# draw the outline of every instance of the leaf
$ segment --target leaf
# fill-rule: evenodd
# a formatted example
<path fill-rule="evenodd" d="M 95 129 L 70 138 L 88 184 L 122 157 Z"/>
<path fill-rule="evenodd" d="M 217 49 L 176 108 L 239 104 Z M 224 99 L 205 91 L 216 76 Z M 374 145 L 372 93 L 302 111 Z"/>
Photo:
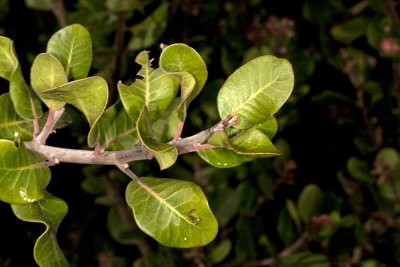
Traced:
<path fill-rule="evenodd" d="M 68 77 L 74 79 L 72 80 L 81 79 L 87 77 L 91 65 L 92 57 L 92 43 L 90 35 L 86 28 L 78 24 L 73 24 L 61 29 L 52 35 L 48 42 L 46 52 L 56 57 L 62 64 Z"/>
<path fill-rule="evenodd" d="M 136 123 L 129 117 L 122 105 L 121 102 L 117 102 L 117 103 L 108 108 L 101 116 L 95 126 L 95 129 L 91 130 L 89 134 L 88 139 L 89 146 L 93 146 L 94 144 L 99 143 L 101 147 L 105 149 L 109 148 L 111 150 L 119 150 L 126 149 L 133 146 L 137 141 Z"/>
<path fill-rule="evenodd" d="M 19 65 L 18 60 L 15 54 L 13 43 L 13 41 L 8 38 L 1 36 L 0 37 L 0 77 L 1 77 L 9 81 L 12 75 L 17 69 Z"/>
<path fill-rule="evenodd" d="M 31 140 L 33 136 L 33 120 L 29 119 L 24 119 L 17 114 L 12 103 L 9 93 L 6 93 L 0 96 L 0 139 L 14 140 L 17 134 L 23 140 Z"/>
<path fill-rule="evenodd" d="M 50 11 L 52 7 L 52 0 L 25 0 L 25 4 L 28 8 L 41 11 Z"/>
<path fill-rule="evenodd" d="M 161 170 L 168 168 L 176 162 L 178 154 L 176 147 L 168 144 L 162 143 L 153 139 L 150 131 L 149 118 L 148 112 L 145 106 L 137 119 L 136 127 L 138 132 L 138 136 L 144 146 L 145 146 L 154 153 L 154 155 L 160 166 Z"/>
<path fill-rule="evenodd" d="M 207 142 L 221 148 L 216 148 L 204 150 L 197 151 L 201 158 L 211 165 L 218 168 L 229 168 L 234 167 L 246 162 L 253 160 L 253 157 L 245 155 L 240 155 L 231 149 L 231 145 L 229 142 L 228 137 L 225 132 L 220 132 L 214 134 Z"/>
<path fill-rule="evenodd" d="M 160 56 L 159 66 L 164 71 L 170 74 L 176 75 L 180 79 L 181 89 L 181 93 L 180 97 L 182 102 L 179 109 L 179 119 L 183 122 L 186 115 L 186 109 L 191 101 L 200 93 L 207 79 L 208 73 L 206 65 L 204 61 L 198 53 L 192 48 L 184 44 L 179 43 L 177 44 L 170 45 L 164 48 Z"/>
<path fill-rule="evenodd" d="M 137 119 L 144 105 L 148 109 L 151 121 L 153 121 L 161 117 L 164 112 L 175 98 L 178 88 L 178 81 L 175 77 L 165 73 L 159 69 L 154 70 L 151 66 L 151 61 L 148 55 L 149 51 L 142 51 L 136 58 L 136 62 L 142 66 L 138 74 L 143 79 L 137 79 L 129 87 L 119 82 L 118 87 L 121 100 L 128 114 L 133 120 L 137 120 Z"/>
<path fill-rule="evenodd" d="M 24 221 L 41 223 L 46 226 L 46 230 L 37 240 L 34 247 L 34 256 L 36 263 L 40 266 L 70 266 L 58 244 L 57 239 L 57 231 L 60 224 L 67 212 L 68 208 L 64 201 L 46 192 L 45 197 L 42 199 L 32 203 L 21 205 L 12 205 L 12 209 L 15 215 L 20 219 Z"/>
<path fill-rule="evenodd" d="M 234 152 L 238 154 L 256 157 L 267 157 L 279 155 L 279 151 L 277 149 L 272 143 L 268 137 L 259 130 L 253 127 L 243 131 L 230 139 L 230 147 Z"/>
<path fill-rule="evenodd" d="M 63 67 L 60 61 L 55 57 L 50 54 L 46 53 L 40 53 L 35 59 L 32 65 L 31 70 L 31 85 L 34 90 L 38 94 L 43 91 L 61 86 L 68 83 L 68 79 Z M 47 106 L 50 106 L 50 102 L 54 102 L 53 105 L 56 106 L 62 106 L 66 103 L 54 100 L 48 100 L 44 99 Z"/>
<path fill-rule="evenodd" d="M 190 182 L 172 179 L 144 177 L 136 181 L 129 182 L 126 192 L 126 199 L 128 204 L 133 210 L 134 216 L 139 228 L 163 245 L 171 247 L 186 248 L 201 246 L 205 245 L 211 242 L 216 236 L 218 227 L 217 222 L 209 207 L 207 200 L 199 186 Z"/>
<path fill-rule="evenodd" d="M 272 116 L 263 122 L 256 125 L 255 124 L 255 128 L 256 128 L 266 135 L 269 139 L 272 139 L 276 134 L 278 130 L 278 123 L 276 118 Z"/>
<path fill-rule="evenodd" d="M 14 50 L 13 42 L 8 38 L 0 36 L 0 77 L 9 80 L 10 84 L 10 96 L 14 105 L 16 112 L 22 117 L 26 119 L 33 119 L 35 115 L 32 108 L 36 108 L 35 109 L 36 114 L 39 118 L 42 114 L 40 103 L 37 98 L 33 94 L 25 82 L 22 74 L 16 54 Z"/>
<path fill-rule="evenodd" d="M 168 142 L 172 140 L 177 130 L 180 121 L 178 117 L 178 111 L 179 105 L 181 101 L 179 97 L 177 97 L 159 119 L 155 121 L 152 125 L 152 137 L 156 140 L 163 142 Z"/>
<path fill-rule="evenodd" d="M 258 123 L 263 122 L 269 117 L 279 110 L 280 107 L 286 102 L 292 91 L 294 83 L 294 78 L 292 66 L 286 59 L 282 59 L 271 56 L 261 56 L 247 63 L 238 69 L 231 75 L 227 79 L 218 93 L 217 103 L 219 112 L 222 119 L 235 116 L 239 119 L 238 124 L 234 126 L 235 128 L 244 129 Z"/>
<path fill-rule="evenodd" d="M 314 215 L 318 215 L 322 206 L 323 203 L 321 203 L 323 196 L 322 192 L 321 191 L 317 185 L 313 184 L 309 184 L 304 188 L 299 197 L 297 204 L 298 210 L 300 217 L 303 221 L 304 222 L 308 222 Z"/>
<path fill-rule="evenodd" d="M 43 197 L 45 188 L 48 184 L 50 180 L 50 170 L 45 164 L 45 159 L 38 154 L 30 151 L 21 146 L 22 147 L 16 147 L 12 141 L 6 140 L 0 140 L 0 200 L 8 203 L 17 204 L 23 204 L 36 201 Z"/>
<path fill-rule="evenodd" d="M 358 38 L 366 34 L 368 23 L 369 22 L 371 18 L 369 17 L 358 16 L 356 17 L 351 19 L 341 24 L 338 24 L 334 26 L 330 29 L 330 32 L 334 39 L 338 41 L 348 45 Z"/>
<path fill-rule="evenodd" d="M 153 46 L 158 40 L 164 32 L 166 28 L 167 24 L 168 12 L 168 2 L 160 3 L 160 6 L 156 8 L 154 12 L 146 17 L 143 21 L 134 25 L 128 30 L 132 33 L 132 37 L 128 44 L 128 48 L 134 50 L 139 50 L 147 48 Z"/>
<path fill-rule="evenodd" d="M 59 109 L 62 102 L 64 102 L 72 105 L 83 113 L 88 121 L 90 126 L 93 127 L 103 112 L 107 104 L 108 98 L 108 86 L 105 80 L 100 77 L 95 76 L 70 82 L 62 86 L 46 90 L 39 93 L 44 102 L 48 102 L 52 100 L 58 100 L 52 103 L 57 105 L 53 106 L 54 109 Z M 92 146 L 95 145 L 91 143 L 88 145 Z"/>

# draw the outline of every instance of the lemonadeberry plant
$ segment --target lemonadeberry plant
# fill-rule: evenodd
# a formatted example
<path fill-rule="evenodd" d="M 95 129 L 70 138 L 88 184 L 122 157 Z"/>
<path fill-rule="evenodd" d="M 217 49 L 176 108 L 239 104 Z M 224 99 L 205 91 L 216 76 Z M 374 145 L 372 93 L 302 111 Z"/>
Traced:
<path fill-rule="evenodd" d="M 237 69 L 225 82 L 218 93 L 217 104 L 221 120 L 210 128 L 188 137 L 181 137 L 189 104 L 201 91 L 206 82 L 208 74 L 205 62 L 194 49 L 184 44 L 163 45 L 157 68 L 153 67 L 148 51 L 139 52 L 135 62 L 141 66 L 134 83 L 128 85 L 121 82 L 118 85 L 119 101 L 107 107 L 109 89 L 105 80 L 98 76 L 88 77 L 92 59 L 92 44 L 89 32 L 82 25 L 74 24 L 61 29 L 52 36 L 48 42 L 46 51 L 36 56 L 31 67 L 30 82 L 26 83 L 11 40 L 0 36 L 0 76 L 9 81 L 9 92 L 0 95 L 0 200 L 10 204 L 15 215 L 23 221 L 44 223 L 46 229 L 36 242 L 34 249 L 34 257 L 39 266 L 68 266 L 68 262 L 62 252 L 56 240 L 57 230 L 67 212 L 67 204 L 61 199 L 49 193 L 46 188 L 51 179 L 50 167 L 63 162 L 83 164 L 113 165 L 132 179 L 125 191 L 126 201 L 132 210 L 136 222 L 140 229 L 165 246 L 184 248 L 207 245 L 216 236 L 218 227 L 217 222 L 200 187 L 191 182 L 170 178 L 138 177 L 130 166 L 131 162 L 156 159 L 161 170 L 171 167 L 177 161 L 178 155 L 196 152 L 208 163 L 219 168 L 233 167 L 257 157 L 271 157 L 280 153 L 270 140 L 276 132 L 277 124 L 274 115 L 290 96 L 294 82 L 292 67 L 287 60 L 269 56 L 260 56 Z M 83 114 L 90 127 L 87 137 L 87 144 L 90 149 L 77 149 L 49 146 L 45 142 L 62 121 L 65 105 L 71 105 Z"/>

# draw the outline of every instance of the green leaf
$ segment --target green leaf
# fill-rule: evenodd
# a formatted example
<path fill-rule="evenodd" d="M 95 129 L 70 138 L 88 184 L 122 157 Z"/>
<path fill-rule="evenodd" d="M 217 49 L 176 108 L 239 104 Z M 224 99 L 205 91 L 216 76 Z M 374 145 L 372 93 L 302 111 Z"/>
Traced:
<path fill-rule="evenodd" d="M 238 154 L 256 157 L 269 157 L 279 155 L 279 150 L 275 147 L 267 136 L 259 130 L 253 127 L 243 131 L 230 139 L 231 146 L 230 147 L 234 152 Z"/>
<path fill-rule="evenodd" d="M 171 247 L 187 248 L 201 246 L 208 244 L 216 237 L 218 225 L 215 218 L 209 207 L 207 200 L 199 186 L 190 182 L 172 179 L 144 177 L 136 181 L 132 181 L 128 186 L 126 192 L 126 199 L 128 204 L 133 210 L 134 216 L 139 228 L 163 245 Z"/>
<path fill-rule="evenodd" d="M 167 24 L 168 12 L 168 3 L 164 2 L 151 14 L 147 16 L 143 21 L 132 26 L 129 30 L 132 34 L 132 38 L 130 40 L 128 44 L 128 48 L 134 50 L 139 50 L 147 48 L 153 46 L 158 40 L 164 32 L 166 28 Z"/>
<path fill-rule="evenodd" d="M 32 203 L 21 205 L 12 205 L 12 209 L 15 215 L 20 219 L 24 221 L 31 222 L 41 223 L 46 226 L 46 230 L 37 240 L 34 247 L 34 256 L 36 263 L 40 266 L 70 266 L 58 244 L 57 239 L 57 231 L 60 224 L 67 212 L 68 208 L 64 201 L 48 193 L 46 193 L 44 198 Z"/>
<path fill-rule="evenodd" d="M 213 247 L 208 255 L 208 257 L 211 263 L 215 264 L 219 263 L 225 259 L 229 254 L 231 251 L 232 247 L 232 243 L 230 239 L 226 238 L 221 241 L 214 247 Z"/>
<path fill-rule="evenodd" d="M 29 119 L 24 119 L 17 114 L 12 103 L 9 93 L 6 93 L 0 96 L 0 139 L 15 140 L 16 134 L 23 140 L 31 140 L 33 136 L 33 120 Z"/>
<path fill-rule="evenodd" d="M 40 103 L 37 98 L 31 91 L 25 82 L 22 74 L 16 54 L 14 50 L 13 42 L 8 38 L 0 36 L 0 77 L 9 80 L 10 84 L 10 95 L 16 111 L 20 116 L 26 119 L 33 119 L 35 115 L 32 108 L 36 108 L 35 109 L 36 114 L 39 118 L 42 114 Z"/>
<path fill-rule="evenodd" d="M 180 78 L 181 89 L 181 93 L 180 97 L 182 102 L 179 109 L 179 119 L 183 122 L 186 115 L 186 109 L 191 101 L 200 93 L 207 79 L 208 73 L 206 65 L 204 61 L 198 53 L 192 48 L 184 44 L 176 44 L 170 45 L 164 48 L 160 56 L 159 64 L 161 69 L 166 72 L 175 75 Z"/>
<path fill-rule="evenodd" d="M 163 142 L 168 142 L 172 140 L 177 130 L 180 121 L 178 117 L 178 109 L 181 101 L 179 97 L 177 97 L 159 119 L 155 121 L 152 125 L 152 137 L 156 140 Z"/>
<path fill-rule="evenodd" d="M 272 116 L 263 122 L 256 125 L 255 124 L 255 128 L 256 128 L 266 135 L 269 139 L 272 139 L 276 134 L 278 130 L 278 123 L 276 118 Z"/>
<path fill-rule="evenodd" d="M 371 184 L 375 182 L 375 178 L 371 175 L 370 174 L 370 170 L 366 161 L 361 160 L 355 157 L 352 157 L 348 159 L 346 166 L 349 173 L 352 177 L 360 181 L 366 182 Z"/>
<path fill-rule="evenodd" d="M 233 127 L 241 129 L 249 128 L 252 125 L 263 122 L 269 117 L 279 110 L 280 107 L 286 102 L 292 91 L 294 83 L 294 77 L 292 67 L 289 61 L 271 56 L 263 56 L 252 60 L 235 71 L 225 82 L 219 92 L 217 102 L 219 112 L 222 119 L 235 116 L 239 119 L 238 124 Z"/>
<path fill-rule="evenodd" d="M 132 119 L 136 120 L 144 105 L 148 109 L 151 121 L 153 121 L 161 117 L 164 112 L 175 98 L 178 88 L 178 80 L 173 76 L 163 72 L 159 69 L 154 70 L 151 66 L 151 61 L 149 58 L 148 51 L 142 51 L 136 58 L 136 62 L 142 66 L 138 74 L 142 79 L 137 79 L 129 87 L 119 82 L 118 86 L 120 97 L 123 104 L 129 115 Z"/>
<path fill-rule="evenodd" d="M 16 57 L 13 45 L 13 41 L 8 38 L 1 36 L 0 37 L 0 77 L 1 77 L 9 81 L 12 75 L 17 69 L 19 65 L 17 57 Z"/>
<path fill-rule="evenodd" d="M 15 146 L 14 142 L 7 140 L 0 140 L 0 200 L 8 203 L 17 204 L 23 204 L 35 201 L 43 197 L 45 188 L 48 184 L 50 180 L 50 170 L 45 164 L 45 159 L 41 156 L 24 148 L 23 146 L 19 147 Z"/>
<path fill-rule="evenodd" d="M 157 141 L 152 138 L 152 135 L 150 130 L 151 128 L 149 124 L 149 115 L 145 106 L 137 119 L 136 127 L 138 132 L 138 136 L 144 146 L 145 146 L 154 153 L 154 155 L 160 166 L 161 170 L 168 168 L 176 162 L 178 154 L 176 147 L 174 146 Z"/>
<path fill-rule="evenodd" d="M 321 191 L 317 185 L 313 184 L 309 184 L 304 188 L 299 197 L 297 204 L 299 214 L 303 222 L 308 222 L 313 216 L 318 215 L 320 211 L 323 204 L 321 202 L 323 198 L 323 195 Z"/>
<path fill-rule="evenodd" d="M 134 0 L 106 0 L 105 3 L 108 9 L 112 12 L 126 12 L 134 10 L 138 10 L 142 12 L 143 14 L 144 10 L 144 7 L 151 1 L 149 0 L 140 0 L 142 1 Z"/>
<path fill-rule="evenodd" d="M 214 134 L 208 141 L 208 143 L 212 144 L 218 147 L 225 147 L 223 148 L 217 148 L 197 151 L 201 158 L 211 165 L 218 168 L 229 168 L 237 166 L 245 162 L 253 160 L 253 157 L 245 155 L 240 155 L 233 150 L 227 136 L 225 132 L 220 132 Z"/>
<path fill-rule="evenodd" d="M 371 18 L 369 17 L 358 16 L 356 17 L 351 19 L 347 21 L 342 24 L 339 24 L 332 27 L 330 31 L 334 39 L 345 44 L 349 44 L 358 38 L 366 34 L 368 23 L 369 22 Z"/>
<path fill-rule="evenodd" d="M 35 59 L 32 65 L 31 70 L 31 85 L 34 90 L 38 94 L 43 91 L 61 86 L 69 82 L 63 66 L 59 60 L 55 57 L 50 54 L 46 53 L 40 53 Z M 50 102 L 53 101 L 53 106 L 62 106 L 66 104 L 60 101 L 43 99 L 47 106 L 50 106 Z"/>
<path fill-rule="evenodd" d="M 105 149 L 109 148 L 111 150 L 119 150 L 126 149 L 133 146 L 137 142 L 136 123 L 130 118 L 120 102 L 117 103 L 108 108 L 101 116 L 95 126 L 95 129 L 91 130 L 88 137 L 88 142 L 89 146 L 93 146 L 94 144 L 99 143 L 101 147 Z"/>
<path fill-rule="evenodd" d="M 50 11 L 52 7 L 52 0 L 25 0 L 25 3 L 28 8 L 41 11 Z"/>
<path fill-rule="evenodd" d="M 62 64 L 68 77 L 74 79 L 72 80 L 81 79 L 87 77 L 91 65 L 92 57 L 92 43 L 90 35 L 86 28 L 78 24 L 73 24 L 61 29 L 54 34 L 52 36 L 48 42 L 46 52 L 55 56 Z"/>
<path fill-rule="evenodd" d="M 95 76 L 70 82 L 62 86 L 46 90 L 39 93 L 44 102 L 49 102 L 54 99 L 58 101 L 52 104 L 59 104 L 52 107 L 55 109 L 59 109 L 61 104 L 64 102 L 72 105 L 83 113 L 88 121 L 90 126 L 93 127 L 103 112 L 107 104 L 108 98 L 108 86 L 106 82 L 103 78 Z M 88 145 L 92 146 L 95 145 L 91 143 Z"/>

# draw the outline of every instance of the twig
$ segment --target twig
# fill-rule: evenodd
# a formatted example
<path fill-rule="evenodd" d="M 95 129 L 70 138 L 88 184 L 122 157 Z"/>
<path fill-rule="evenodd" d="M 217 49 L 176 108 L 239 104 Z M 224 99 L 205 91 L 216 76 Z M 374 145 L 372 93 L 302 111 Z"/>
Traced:
<path fill-rule="evenodd" d="M 64 1 L 62 0 L 55 0 L 52 2 L 51 9 L 52 13 L 53 13 L 57 20 L 58 24 L 60 27 L 61 28 L 67 26 L 66 12 L 65 10 Z"/>

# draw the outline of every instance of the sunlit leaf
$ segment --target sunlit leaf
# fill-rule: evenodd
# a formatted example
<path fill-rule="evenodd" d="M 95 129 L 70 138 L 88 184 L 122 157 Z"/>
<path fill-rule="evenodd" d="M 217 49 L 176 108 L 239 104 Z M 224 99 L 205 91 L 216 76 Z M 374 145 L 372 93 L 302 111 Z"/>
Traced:
<path fill-rule="evenodd" d="M 34 256 L 36 263 L 40 266 L 70 266 L 58 244 L 57 239 L 57 232 L 60 224 L 67 212 L 68 208 L 66 203 L 62 200 L 48 193 L 46 193 L 44 198 L 29 204 L 17 205 L 12 205 L 12 209 L 15 215 L 20 219 L 24 221 L 31 222 L 41 223 L 46 226 L 46 230 L 37 240 L 34 247 Z"/>
<path fill-rule="evenodd" d="M 137 142 L 136 123 L 130 118 L 120 102 L 117 103 L 108 108 L 101 116 L 96 124 L 95 129 L 91 130 L 88 137 L 88 142 L 91 147 L 98 142 L 101 147 L 105 149 L 116 150 L 120 150 L 130 148 Z"/>
<path fill-rule="evenodd" d="M 162 178 L 143 177 L 138 181 L 132 181 L 128 186 L 126 192 L 126 198 L 128 205 L 132 208 L 136 222 L 141 229 L 162 244 L 166 246 L 185 248 L 201 246 L 208 244 L 215 238 L 217 231 L 217 222 L 208 205 L 208 202 L 199 186 L 187 181 Z"/>
<path fill-rule="evenodd" d="M 10 96 L 14 105 L 16 112 L 22 117 L 26 119 L 33 119 L 35 114 L 33 113 L 33 107 L 37 116 L 40 117 L 42 114 L 40 103 L 37 98 L 29 88 L 25 82 L 19 64 L 16 54 L 14 50 L 13 42 L 8 38 L 0 36 L 0 77 L 10 81 L 10 86 Z"/>
<path fill-rule="evenodd" d="M 9 80 L 14 72 L 17 70 L 19 64 L 16 56 L 15 53 L 13 45 L 13 41 L 6 37 L 0 36 L 0 77 L 5 78 L 3 79 Z"/>
<path fill-rule="evenodd" d="M 163 142 L 168 142 L 173 139 L 178 127 L 180 121 L 178 117 L 178 112 L 179 104 L 182 102 L 178 96 L 159 119 L 155 121 L 152 125 L 152 137 L 156 140 Z"/>
<path fill-rule="evenodd" d="M 144 107 L 138 118 L 136 125 L 139 138 L 143 144 L 145 146 L 154 153 L 154 155 L 160 166 L 161 170 L 168 168 L 176 162 L 178 154 L 176 147 L 168 144 L 157 141 L 152 138 L 149 121 L 149 116 L 146 107 Z"/>
<path fill-rule="evenodd" d="M 45 159 L 41 156 L 24 148 L 23 146 L 17 147 L 15 146 L 14 142 L 7 140 L 0 140 L 0 189 L 0 200 L 14 204 L 21 204 L 33 202 L 43 197 L 45 188 L 48 184 L 50 180 L 50 170 L 45 164 Z"/>
<path fill-rule="evenodd" d="M 163 49 L 160 58 L 159 64 L 161 69 L 168 73 L 175 75 L 180 78 L 181 89 L 181 93 L 180 97 L 182 102 L 179 109 L 180 119 L 182 122 L 186 114 L 186 109 L 191 101 L 200 93 L 208 77 L 208 73 L 206 65 L 202 58 L 194 49 L 187 45 L 178 43 L 176 44 L 170 45 Z"/>
<path fill-rule="evenodd" d="M 6 93 L 0 96 L 0 139 L 14 140 L 16 135 L 20 136 L 21 140 L 31 140 L 33 136 L 33 120 L 29 119 L 24 119 L 17 114 L 15 110 L 12 102 L 8 93 Z"/>
<path fill-rule="evenodd" d="M 220 115 L 222 119 L 226 118 L 230 116 L 235 116 L 239 119 L 238 124 L 233 126 L 242 129 L 247 128 L 257 123 L 263 122 L 269 117 L 279 110 L 280 107 L 286 102 L 292 91 L 294 83 L 294 77 L 292 67 L 289 61 L 271 56 L 261 56 L 247 63 L 235 71 L 225 82 L 219 92 L 217 102 Z"/>
<path fill-rule="evenodd" d="M 175 98 L 178 88 L 178 81 L 175 77 L 164 72 L 159 69 L 154 70 L 151 66 L 151 62 L 147 51 L 142 51 L 136 58 L 136 62 L 142 66 L 138 74 L 142 79 L 137 79 L 129 87 L 119 82 L 118 87 L 121 100 L 130 117 L 135 120 L 138 118 L 139 114 L 144 106 L 148 109 L 151 121 L 153 121 L 161 117 L 164 112 Z"/>
<path fill-rule="evenodd" d="M 88 121 L 91 128 L 94 125 L 103 112 L 107 104 L 108 98 L 108 86 L 105 80 L 100 77 L 95 76 L 70 82 L 62 86 L 39 92 L 39 95 L 44 101 L 49 103 L 52 99 L 57 100 L 57 102 L 53 102 L 53 109 L 57 109 L 61 107 L 60 105 L 54 105 L 56 103 L 60 104 L 64 102 L 72 105 L 83 113 Z M 95 145 L 90 142 L 90 146 Z"/>
<path fill-rule="evenodd" d="M 35 59 L 32 65 L 31 70 L 31 86 L 37 93 L 61 86 L 67 83 L 68 79 L 63 67 L 60 61 L 55 57 L 50 54 L 46 53 L 40 53 Z M 66 103 L 53 99 L 49 101 L 44 99 L 47 106 L 51 106 L 49 102 L 54 101 L 53 106 L 62 106 Z"/>
<path fill-rule="evenodd" d="M 91 65 L 92 57 L 92 43 L 90 35 L 86 28 L 78 24 L 74 24 L 63 28 L 53 34 L 48 43 L 46 52 L 55 56 L 62 64 L 68 77 L 74 79 L 72 80 L 81 79 L 87 77 Z"/>

